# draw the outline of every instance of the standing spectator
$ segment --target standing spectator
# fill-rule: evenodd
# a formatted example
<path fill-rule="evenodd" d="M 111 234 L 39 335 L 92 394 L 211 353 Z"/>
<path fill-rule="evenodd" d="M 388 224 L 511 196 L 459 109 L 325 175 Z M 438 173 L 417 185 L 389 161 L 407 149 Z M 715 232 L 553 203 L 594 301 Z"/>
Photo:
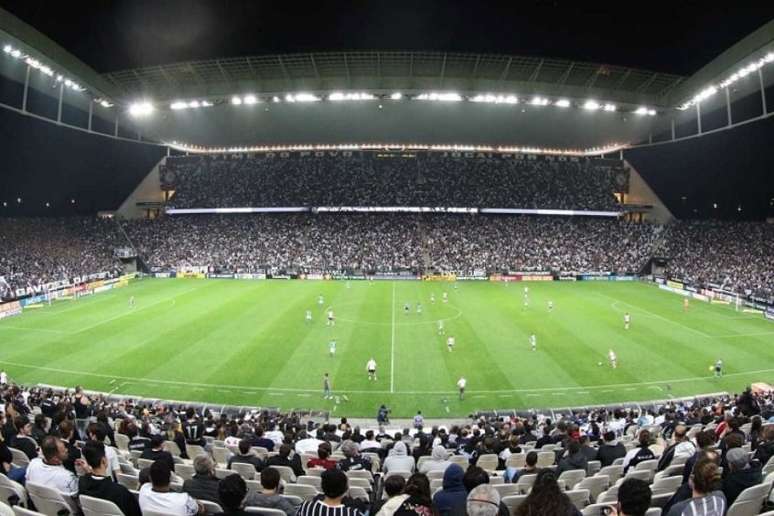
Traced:
<path fill-rule="evenodd" d="M 303 503 L 298 510 L 297 516 L 359 516 L 358 511 L 354 508 L 343 505 L 342 501 L 348 489 L 348 481 L 345 473 L 337 469 L 330 469 L 322 473 L 321 478 L 321 485 L 324 497 L 321 499 L 310 500 Z"/>
<path fill-rule="evenodd" d="M 696 463 L 691 476 L 691 488 L 692 494 L 691 498 L 677 503 L 671 507 L 666 516 L 723 516 L 727 508 L 725 496 L 720 490 L 722 483 L 718 466 L 712 458 L 702 458 Z"/>
<path fill-rule="evenodd" d="M 415 429 L 419 430 L 423 427 L 424 419 L 421 411 L 418 411 L 416 415 L 414 416 L 413 421 L 413 425 Z"/>
<path fill-rule="evenodd" d="M 183 484 L 183 492 L 187 493 L 196 500 L 205 500 L 220 504 L 218 493 L 218 480 L 215 475 L 215 465 L 212 459 L 207 455 L 202 454 L 193 459 L 193 464 L 195 472 L 191 479 L 185 480 Z"/>
<path fill-rule="evenodd" d="M 170 481 L 171 473 L 166 462 L 162 460 L 157 460 L 150 466 L 150 483 L 146 483 L 141 486 L 139 492 L 139 504 L 142 511 L 152 511 L 177 516 L 193 516 L 197 514 L 204 514 L 204 509 L 188 493 L 178 493 L 170 491 Z"/>
<path fill-rule="evenodd" d="M 89 441 L 83 447 L 82 451 L 86 464 L 90 467 L 90 472 L 80 477 L 78 487 L 79 495 L 83 495 L 110 501 L 114 503 L 125 516 L 141 516 L 140 508 L 136 498 L 128 489 L 112 480 L 108 460 L 105 453 L 105 444 L 95 441 Z"/>

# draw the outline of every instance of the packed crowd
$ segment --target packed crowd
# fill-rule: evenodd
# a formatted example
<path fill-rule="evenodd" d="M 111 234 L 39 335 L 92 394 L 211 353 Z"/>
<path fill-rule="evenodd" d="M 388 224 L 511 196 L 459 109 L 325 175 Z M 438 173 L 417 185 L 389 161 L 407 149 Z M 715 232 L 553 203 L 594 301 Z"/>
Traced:
<path fill-rule="evenodd" d="M 728 290 L 748 295 L 752 294 L 765 299 L 774 299 L 774 224 L 762 223 L 721 223 L 710 221 L 689 221 L 667 227 L 667 254 L 671 259 L 669 265 L 670 275 L 693 283 L 702 284 L 712 283 Z"/>
<path fill-rule="evenodd" d="M 412 428 L 356 427 L 343 418 L 336 424 L 304 418 L 295 413 L 241 409 L 222 413 L 158 401 L 107 398 L 77 389 L 69 391 L 20 387 L 6 382 L 0 389 L 4 410 L 0 417 L 0 474 L 29 487 L 43 483 L 75 506 L 91 497 L 113 501 L 126 516 L 138 516 L 144 511 L 191 516 L 204 513 L 202 502 L 217 503 L 226 514 L 241 515 L 243 506 L 280 509 L 288 516 L 355 516 L 372 513 L 381 516 L 508 516 L 579 515 L 578 502 L 563 491 L 574 488 L 565 472 L 584 472 L 574 480 L 579 483 L 593 468 L 621 467 L 617 474 L 627 473 L 646 461 L 669 482 L 631 477 L 603 492 L 588 493 L 585 502 L 604 501 L 626 515 L 643 515 L 659 493 L 665 515 L 723 514 L 746 488 L 760 484 L 774 454 L 774 425 L 764 425 L 774 417 L 774 396 L 746 390 L 743 394 L 664 403 L 647 409 L 603 408 L 552 415 L 533 413 L 525 416 L 477 417 L 465 424 L 425 428 L 421 416 L 416 417 Z M 282 496 L 282 489 L 316 469 L 320 492 L 303 500 Z M 516 483 L 529 493 L 513 507 L 495 484 Z M 552 450 L 550 468 L 538 459 L 538 451 Z M 355 477 L 366 486 L 365 496 L 354 496 Z M 135 498 L 124 486 L 129 479 L 140 488 Z M 720 509 L 716 512 L 695 512 L 708 502 Z M 150 464 L 139 470 L 133 452 Z M 192 470 L 184 481 L 178 476 L 186 465 Z M 249 491 L 245 479 L 261 474 Z M 216 475 L 216 465 L 237 472 Z M 12 455 L 11 448 L 27 456 L 26 462 Z M 431 489 L 432 478 L 443 482 Z M 20 502 L 4 492 L 10 503 Z"/>
<path fill-rule="evenodd" d="M 66 218 L 19 218 L 3 219 L 0 225 L 0 279 L 0 297 L 8 296 L 8 290 L 35 286 L 58 280 L 99 272 L 115 273 L 120 271 L 120 265 L 113 257 L 113 250 L 122 244 L 114 222 L 90 217 L 70 217 Z"/>
<path fill-rule="evenodd" d="M 705 222 L 685 221 L 663 226 L 596 218 L 517 216 L 385 214 L 277 214 L 273 215 L 202 215 L 121 222 L 140 256 L 148 266 L 170 269 L 186 266 L 208 266 L 219 272 L 255 272 L 285 270 L 300 272 L 324 272 L 347 271 L 376 272 L 399 270 L 469 273 L 476 271 L 492 273 L 511 271 L 595 272 L 638 273 L 653 255 L 670 257 L 668 275 L 701 285 L 713 284 L 741 294 L 774 299 L 774 225 L 762 223 Z M 112 256 L 115 248 L 127 245 L 115 222 L 84 218 L 56 219 L 5 219 L 0 227 L 0 295 L 6 296 L 15 289 L 96 272 L 119 273 L 121 264 Z"/>
<path fill-rule="evenodd" d="M 619 191 L 629 182 L 621 161 L 578 158 L 560 160 L 492 157 L 454 157 L 447 153 L 422 153 L 415 155 L 381 155 L 370 153 L 340 153 L 334 156 L 295 153 L 285 157 L 262 155 L 229 159 L 222 157 L 185 157 L 168 159 L 162 178 L 165 188 L 176 191 L 170 203 L 179 208 L 299 206 L 419 206 L 452 207 L 541 208 L 587 210 L 614 210 L 617 206 L 614 193 Z"/>

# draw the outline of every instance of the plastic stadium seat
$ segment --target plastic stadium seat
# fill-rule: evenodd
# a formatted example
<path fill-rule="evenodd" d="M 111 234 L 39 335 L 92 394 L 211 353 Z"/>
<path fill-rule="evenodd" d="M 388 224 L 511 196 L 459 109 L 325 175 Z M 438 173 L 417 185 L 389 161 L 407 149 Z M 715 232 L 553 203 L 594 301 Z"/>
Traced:
<path fill-rule="evenodd" d="M 143 510 L 142 512 L 142 516 L 172 516 L 171 514 L 154 511 L 148 510 Z"/>
<path fill-rule="evenodd" d="M 636 478 L 644 481 L 649 483 L 651 479 L 651 474 L 650 470 L 646 469 L 640 470 L 636 470 L 630 469 L 623 478 L 618 480 L 619 483 L 626 479 L 632 478 Z"/>
<path fill-rule="evenodd" d="M 412 473 L 407 471 L 390 471 L 383 476 L 385 480 L 391 476 L 396 475 L 402 476 L 405 480 L 408 480 Z"/>
<path fill-rule="evenodd" d="M 348 478 L 349 485 L 352 487 L 360 487 L 368 491 L 372 491 L 373 487 L 371 483 L 368 479 L 362 478 Z M 321 490 L 321 486 L 317 488 Z"/>
<path fill-rule="evenodd" d="M 617 465 L 623 466 L 624 460 L 624 458 L 620 457 L 622 458 L 618 458 L 613 461 L 612 465 L 614 465 L 619 466 Z"/>
<path fill-rule="evenodd" d="M 651 490 L 653 494 L 674 493 L 682 484 L 682 476 L 672 476 L 668 477 L 662 477 L 654 480 L 654 481 L 651 485 Z"/>
<path fill-rule="evenodd" d="M 491 474 L 489 480 L 490 485 L 500 485 L 504 483 L 504 478 L 501 476 L 497 476 L 497 472 Z"/>
<path fill-rule="evenodd" d="M 28 501 L 27 492 L 23 485 L 8 478 L 6 475 L 0 474 L 0 501 L 8 502 L 10 506 L 9 498 L 18 497 L 19 501 L 22 505 L 26 506 Z"/>
<path fill-rule="evenodd" d="M 259 514 L 266 516 L 286 516 L 286 513 L 283 511 L 278 509 L 258 507 L 253 507 L 245 507 L 245 512 Z M 143 512 L 143 516 L 147 516 L 145 512 Z"/>
<path fill-rule="evenodd" d="M 529 491 L 534 483 L 537 475 L 535 474 L 526 474 L 519 477 L 517 483 L 520 487 L 521 492 L 525 492 Z"/>
<path fill-rule="evenodd" d="M 304 500 L 310 500 L 319 494 L 318 490 L 313 486 L 309 485 L 295 484 L 286 484 L 284 490 L 284 494 L 298 496 Z"/>
<path fill-rule="evenodd" d="M 188 456 L 192 459 L 200 455 L 210 455 L 201 445 L 187 444 L 187 452 Z"/>
<path fill-rule="evenodd" d="M 431 480 L 430 481 L 430 489 L 431 491 L 435 491 L 441 488 L 443 484 L 443 480 L 441 479 L 433 479 Z"/>
<path fill-rule="evenodd" d="M 137 459 L 138 469 L 142 470 L 143 469 L 148 468 L 152 465 L 154 461 L 150 459 L 139 458 Z"/>
<path fill-rule="evenodd" d="M 122 473 L 117 474 L 118 483 L 131 490 L 135 490 L 139 489 L 139 480 L 137 475 L 130 475 Z"/>
<path fill-rule="evenodd" d="M 603 513 L 602 510 L 611 506 L 615 506 L 615 502 L 611 503 L 597 503 L 591 504 L 585 507 L 581 511 L 582 516 L 598 516 Z"/>
<path fill-rule="evenodd" d="M 173 441 L 165 440 L 163 446 L 163 450 L 167 451 L 173 455 L 173 457 L 180 457 L 181 453 L 182 453 L 180 449 L 177 444 Z"/>
<path fill-rule="evenodd" d="M 634 467 L 635 471 L 647 471 L 649 474 L 648 478 L 644 480 L 649 482 L 653 480 L 658 464 L 658 460 L 655 459 L 643 461 L 639 463 Z"/>
<path fill-rule="evenodd" d="M 601 468 L 601 461 L 597 460 L 591 460 L 593 461 L 588 461 L 587 472 L 587 476 L 592 476 L 599 472 Z"/>
<path fill-rule="evenodd" d="M 604 475 L 608 477 L 611 485 L 614 485 L 623 474 L 623 466 L 619 465 L 612 465 L 601 468 L 597 475 Z"/>
<path fill-rule="evenodd" d="M 676 465 L 671 465 L 659 472 L 654 475 L 654 480 L 660 478 L 674 476 L 682 476 L 684 469 L 684 465 L 680 464 Z"/>
<path fill-rule="evenodd" d="M 589 502 L 590 494 L 589 490 L 585 489 L 579 489 L 575 490 L 566 491 L 565 493 L 578 510 L 582 510 Z"/>
<path fill-rule="evenodd" d="M 252 464 L 246 463 L 233 462 L 231 465 L 231 470 L 236 473 L 240 475 L 243 479 L 248 480 L 252 480 L 255 478 L 256 472 L 255 468 Z"/>
<path fill-rule="evenodd" d="M 363 487 L 349 486 L 349 495 L 351 498 L 364 500 L 369 503 L 370 499 L 367 491 Z"/>
<path fill-rule="evenodd" d="M 516 453 L 510 455 L 506 461 L 506 467 L 521 468 L 525 466 L 526 462 L 526 453 Z"/>
<path fill-rule="evenodd" d="M 658 494 L 653 494 L 651 500 L 651 507 L 663 507 L 667 504 L 674 494 L 675 493 L 662 493 Z"/>
<path fill-rule="evenodd" d="M 499 493 L 501 498 L 508 496 L 518 495 L 521 494 L 520 486 L 517 484 L 501 484 L 491 486 Z"/>
<path fill-rule="evenodd" d="M 609 478 L 603 475 L 597 475 L 599 476 L 587 477 L 582 480 L 574 487 L 578 489 L 588 489 L 590 492 L 590 501 L 595 502 L 600 494 L 609 488 Z"/>
<path fill-rule="evenodd" d="M 469 461 L 466 457 L 459 455 L 452 455 L 449 459 L 450 462 L 453 463 L 460 465 L 463 469 L 463 470 L 467 470 L 467 469 L 469 465 Z"/>
<path fill-rule="evenodd" d="M 287 483 L 295 483 L 296 478 L 291 467 L 285 466 L 281 466 L 275 465 L 271 467 L 275 469 L 280 473 L 281 479 Z"/>
<path fill-rule="evenodd" d="M 476 465 L 491 474 L 492 472 L 496 471 L 499 463 L 498 458 L 496 454 L 485 454 L 480 456 L 479 455 Z"/>
<path fill-rule="evenodd" d="M 204 500 L 197 500 L 204 508 L 207 514 L 218 514 L 223 513 L 223 510 L 219 504 L 210 501 Z"/>
<path fill-rule="evenodd" d="M 77 514 L 75 506 L 67 501 L 60 492 L 50 487 L 38 484 L 27 482 L 25 486 L 31 501 L 40 512 L 49 516 L 61 516 L 64 514 L 69 514 L 73 515 Z"/>
<path fill-rule="evenodd" d="M 661 516 L 662 512 L 663 511 L 659 508 L 655 508 L 651 507 L 646 511 L 645 516 Z"/>
<path fill-rule="evenodd" d="M 124 516 L 122 512 L 116 504 L 108 500 L 105 500 L 84 495 L 80 495 L 79 500 L 84 516 Z"/>
<path fill-rule="evenodd" d="M 261 458 L 261 459 L 265 461 L 269 455 L 269 451 L 265 447 L 253 446 L 252 448 L 251 446 L 251 451 Z"/>
<path fill-rule="evenodd" d="M 15 515 L 18 516 L 46 516 L 41 513 L 32 510 L 17 506 L 13 506 L 12 508 Z"/>
<path fill-rule="evenodd" d="M 124 451 L 128 451 L 129 449 L 128 447 L 130 440 L 128 436 L 117 432 L 114 432 L 114 438 L 116 443 L 119 450 Z"/>
<path fill-rule="evenodd" d="M 613 503 L 617 502 L 618 489 L 619 487 L 618 485 L 614 485 L 599 495 L 595 503 Z"/>
<path fill-rule="evenodd" d="M 215 474 L 216 478 L 221 479 L 225 478 L 230 475 L 234 473 L 234 471 L 224 468 L 216 468 L 215 470 Z"/>
<path fill-rule="evenodd" d="M 586 477 L 586 470 L 580 469 L 574 470 L 568 470 L 561 473 L 557 480 L 560 484 L 566 486 L 566 489 L 569 490 L 573 489 L 576 484 Z"/>
<path fill-rule="evenodd" d="M 368 481 L 373 482 L 373 475 L 370 471 L 364 470 L 350 470 L 346 472 L 347 477 L 351 479 L 357 478 L 370 480 Z M 433 478 L 431 477 L 428 475 L 429 478 Z"/>
<path fill-rule="evenodd" d="M 218 465 L 223 465 L 223 466 L 227 465 L 229 459 L 232 454 L 227 448 L 221 447 L 212 447 L 212 454 L 213 458 Z"/>
<path fill-rule="evenodd" d="M 508 509 L 510 514 L 514 514 L 516 509 L 524 502 L 528 495 L 515 495 L 511 496 L 506 496 L 500 500 L 505 504 Z"/>
<path fill-rule="evenodd" d="M 28 457 L 25 453 L 20 450 L 10 447 L 8 447 L 12 454 L 12 463 L 19 467 L 26 467 L 30 462 Z"/>
<path fill-rule="evenodd" d="M 304 468 L 306 476 L 312 476 L 321 477 L 322 473 L 326 470 L 319 468 L 312 468 L 308 469 Z"/>
<path fill-rule="evenodd" d="M 553 451 L 538 451 L 537 468 L 544 468 L 549 466 L 554 465 L 555 461 L 556 455 Z"/>
<path fill-rule="evenodd" d="M 438 479 L 442 479 L 444 475 L 445 471 L 435 470 L 436 471 L 431 471 L 426 474 L 429 480 Z"/>
<path fill-rule="evenodd" d="M 188 464 L 183 464 L 179 463 L 175 465 L 175 473 L 179 476 L 184 480 L 190 480 L 193 476 L 195 474 L 195 470 L 193 466 Z"/>
<path fill-rule="evenodd" d="M 321 477 L 315 476 L 304 475 L 297 477 L 296 482 L 298 484 L 310 485 L 314 487 L 319 491 L 321 491 Z M 350 480 L 350 485 L 352 484 Z"/>
<path fill-rule="evenodd" d="M 729 507 L 727 515 L 738 516 L 757 515 L 760 511 L 764 502 L 768 497 L 772 487 L 772 483 L 762 483 L 762 484 L 750 487 L 741 492 L 731 507 Z"/>

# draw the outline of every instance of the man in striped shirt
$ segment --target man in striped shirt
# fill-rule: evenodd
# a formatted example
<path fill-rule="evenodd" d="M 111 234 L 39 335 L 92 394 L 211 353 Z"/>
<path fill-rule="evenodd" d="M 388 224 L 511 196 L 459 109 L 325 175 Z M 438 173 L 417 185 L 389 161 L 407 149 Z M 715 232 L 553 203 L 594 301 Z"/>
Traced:
<path fill-rule="evenodd" d="M 337 469 L 330 469 L 322 473 L 321 478 L 321 485 L 324 497 L 307 501 L 302 504 L 298 511 L 298 516 L 361 516 L 357 509 L 343 505 L 342 500 L 348 490 L 348 483 L 346 474 L 342 471 Z"/>
<path fill-rule="evenodd" d="M 699 460 L 694 467 L 689 483 L 692 489 L 692 498 L 674 504 L 666 516 L 723 516 L 727 508 L 726 499 L 721 489 L 721 475 L 717 464 L 712 458 L 706 457 Z"/>

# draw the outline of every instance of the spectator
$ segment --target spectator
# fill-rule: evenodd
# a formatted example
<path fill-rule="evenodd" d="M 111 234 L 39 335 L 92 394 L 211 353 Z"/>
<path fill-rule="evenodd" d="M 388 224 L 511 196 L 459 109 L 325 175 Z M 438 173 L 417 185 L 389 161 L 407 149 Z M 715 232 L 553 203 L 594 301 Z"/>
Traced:
<path fill-rule="evenodd" d="M 281 478 L 279 472 L 270 466 L 262 471 L 260 480 L 262 490 L 259 492 L 249 494 L 245 502 L 245 506 L 250 507 L 262 507 L 282 510 L 289 516 L 295 516 L 298 509 L 298 507 L 292 504 L 288 499 L 281 496 Z"/>
<path fill-rule="evenodd" d="M 748 454 L 743 448 L 733 448 L 726 453 L 726 463 L 728 464 L 730 471 L 723 480 L 723 485 L 722 489 L 729 507 L 732 505 L 742 491 L 747 488 L 759 484 L 763 481 L 762 470 L 761 466 L 758 462 L 750 463 Z"/>
<path fill-rule="evenodd" d="M 538 473 L 532 488 L 529 494 L 522 504 L 515 511 L 514 516 L 580 516 L 580 513 L 570 500 L 567 495 L 562 492 L 557 481 L 557 475 L 553 470 L 545 469 Z"/>
<path fill-rule="evenodd" d="M 405 487 L 405 480 L 403 476 L 399 475 L 391 475 L 385 479 L 383 484 L 385 492 L 387 496 L 387 500 L 377 500 L 374 504 L 371 512 L 380 516 L 391 516 L 408 496 L 402 494 Z M 382 511 L 383 507 L 386 510 Z"/>
<path fill-rule="evenodd" d="M 228 469 L 232 469 L 232 465 L 235 463 L 245 463 L 253 465 L 256 471 L 259 472 L 264 468 L 264 462 L 251 451 L 251 443 L 246 439 L 239 440 L 238 449 L 239 453 L 230 457 L 227 464 Z M 289 455 L 289 448 L 288 450 L 287 449 Z"/>
<path fill-rule="evenodd" d="M 430 486 L 428 478 L 424 474 L 418 473 L 413 473 L 406 482 L 403 492 L 407 496 L 396 510 L 392 514 L 396 516 L 433 516 L 433 509 L 430 491 Z"/>
<path fill-rule="evenodd" d="M 655 459 L 655 455 L 649 447 L 650 445 L 650 432 L 644 429 L 640 431 L 638 438 L 639 445 L 629 451 L 624 458 L 623 467 L 624 465 L 624 472 L 628 472 L 629 468 L 633 467 L 642 462 Z"/>
<path fill-rule="evenodd" d="M 690 476 L 697 461 L 703 452 L 709 451 L 713 449 L 715 444 L 715 435 L 711 430 L 699 432 L 696 436 L 697 449 L 691 457 L 687 460 L 683 469 L 683 482 L 684 484 L 688 483 Z M 774 436 L 774 432 L 772 432 L 772 436 Z"/>
<path fill-rule="evenodd" d="M 532 474 L 537 474 L 539 470 L 537 466 L 538 456 L 537 452 L 531 451 L 526 454 L 524 467 L 514 472 L 511 477 L 511 483 L 517 483 L 519 479 L 525 475 Z"/>
<path fill-rule="evenodd" d="M 293 471 L 295 476 L 300 476 L 306 474 L 300 462 L 300 456 L 295 454 L 294 459 L 290 460 L 291 448 L 288 444 L 282 444 L 279 449 L 278 454 L 269 458 L 266 464 L 268 466 L 279 466 L 290 467 Z"/>
<path fill-rule="evenodd" d="M 433 498 L 433 503 L 436 509 L 441 516 L 445 516 L 453 514 L 459 514 L 464 508 L 468 494 L 463 483 L 465 473 L 461 467 L 457 464 L 450 464 L 445 470 L 443 478 L 442 490 L 436 492 Z"/>
<path fill-rule="evenodd" d="M 581 436 L 581 451 L 588 461 L 598 460 L 598 450 L 591 446 L 591 442 L 588 434 Z"/>
<path fill-rule="evenodd" d="M 468 496 L 466 506 L 468 516 L 497 516 L 501 499 L 497 491 L 491 486 L 487 484 L 482 484 L 473 489 Z"/>
<path fill-rule="evenodd" d="M 195 499 L 209 501 L 220 504 L 220 501 L 218 496 L 219 482 L 215 475 L 215 465 L 212 459 L 207 455 L 202 454 L 194 458 L 193 463 L 195 473 L 191 478 L 184 481 L 183 486 L 183 492 L 187 493 Z"/>
<path fill-rule="evenodd" d="M 359 470 L 372 471 L 372 464 L 370 460 L 360 455 L 359 447 L 356 443 L 350 440 L 344 440 L 341 445 L 341 450 L 345 458 L 337 463 L 337 467 L 343 471 L 355 471 Z"/>
<path fill-rule="evenodd" d="M 143 451 L 140 457 L 146 459 L 156 462 L 160 461 L 161 463 L 166 465 L 170 472 L 174 472 L 174 459 L 170 452 L 164 450 L 164 438 L 160 435 L 152 435 L 150 443 L 150 447 Z"/>
<path fill-rule="evenodd" d="M 360 451 L 377 451 L 381 449 L 381 444 L 374 439 L 374 433 L 371 429 L 365 432 L 365 438 L 359 445 Z"/>
<path fill-rule="evenodd" d="M 72 472 L 64 468 L 63 462 L 67 457 L 67 452 L 62 441 L 53 436 L 47 436 L 43 441 L 41 446 L 42 458 L 33 458 L 28 465 L 26 472 L 26 482 L 43 485 L 57 490 L 64 496 L 70 498 L 77 496 L 78 492 L 78 479 Z"/>
<path fill-rule="evenodd" d="M 395 443 L 391 453 L 385 460 L 383 464 L 383 470 L 385 473 L 394 471 L 409 472 L 414 472 L 414 461 L 413 457 L 407 455 L 406 445 L 401 441 Z"/>
<path fill-rule="evenodd" d="M 565 471 L 574 470 L 582 470 L 586 471 L 588 467 L 588 462 L 586 456 L 582 451 L 580 443 L 575 440 L 571 440 L 570 439 L 565 457 L 560 460 L 557 471 L 559 475 Z"/>
<path fill-rule="evenodd" d="M 433 446 L 431 459 L 423 462 L 419 468 L 419 472 L 427 474 L 432 471 L 444 471 L 452 464 L 448 458 L 449 453 L 446 448 L 440 445 Z"/>
<path fill-rule="evenodd" d="M 141 485 L 139 492 L 139 504 L 142 511 L 152 511 L 177 516 L 191 516 L 205 513 L 203 507 L 187 493 L 178 493 L 170 491 L 170 481 L 171 473 L 166 460 L 156 460 L 150 467 L 150 476 L 151 482 Z"/>
<path fill-rule="evenodd" d="M 336 461 L 329 459 L 331 452 L 331 445 L 324 441 L 318 448 L 318 457 L 310 459 L 307 464 L 307 468 L 321 468 L 326 470 L 335 469 L 337 465 Z"/>
<path fill-rule="evenodd" d="M 264 431 L 262 427 L 258 426 L 255 431 L 255 437 L 251 443 L 252 446 L 261 447 L 265 448 L 268 452 L 272 452 L 274 449 L 274 441 L 264 436 Z"/>
<path fill-rule="evenodd" d="M 619 487 L 615 515 L 620 516 L 645 516 L 651 504 L 652 492 L 647 482 L 639 479 L 630 478 L 623 481 Z"/>
<path fill-rule="evenodd" d="M 247 494 L 247 485 L 240 475 L 236 474 L 230 474 L 218 482 L 218 497 L 224 510 L 219 516 L 252 516 L 241 508 Z"/>
<path fill-rule="evenodd" d="M 354 508 L 345 506 L 342 501 L 348 489 L 348 483 L 346 473 L 334 468 L 324 471 L 321 476 L 321 485 L 323 493 L 323 499 L 308 500 L 303 503 L 298 510 L 297 516 L 359 516 L 358 511 Z"/>
<path fill-rule="evenodd" d="M 122 472 L 119 464 L 117 452 L 112 447 L 108 446 L 104 448 L 109 465 L 109 470 L 113 479 L 118 479 L 117 475 Z M 94 441 L 104 443 L 107 436 L 106 431 L 101 423 L 90 423 L 87 428 L 87 433 L 89 441 Z"/>
<path fill-rule="evenodd" d="M 38 446 L 35 440 L 31 437 L 33 426 L 28 417 L 24 415 L 21 415 L 14 418 L 14 424 L 17 432 L 11 441 L 10 447 L 17 449 L 25 453 L 30 460 L 35 459 L 38 455 Z"/>
<path fill-rule="evenodd" d="M 677 425 L 674 429 L 672 437 L 674 442 L 663 451 L 657 467 L 657 471 L 661 471 L 665 469 L 671 464 L 674 459 L 686 459 L 694 455 L 696 450 L 694 445 L 687 437 L 688 428 L 684 425 Z"/>
<path fill-rule="evenodd" d="M 763 428 L 763 439 L 759 444 L 755 452 L 754 457 L 761 465 L 765 466 L 774 454 L 774 426 L 769 425 Z"/>
<path fill-rule="evenodd" d="M 692 494 L 691 498 L 677 503 L 671 507 L 666 516 L 723 516 L 727 508 L 726 499 L 721 489 L 721 476 L 716 463 L 710 458 L 703 458 L 696 462 L 691 478 L 691 486 Z"/>
<path fill-rule="evenodd" d="M 127 488 L 113 481 L 108 460 L 106 456 L 104 443 L 95 441 L 89 441 L 84 445 L 82 450 L 84 459 L 91 472 L 79 477 L 78 488 L 79 494 L 113 502 L 125 516 L 141 516 L 140 508 L 136 498 Z"/>
<path fill-rule="evenodd" d="M 598 457 L 602 468 L 613 464 L 616 459 L 625 457 L 627 452 L 623 444 L 619 442 L 615 439 L 615 433 L 612 431 L 608 431 L 603 434 L 604 443 L 600 447 L 598 451 Z"/>

